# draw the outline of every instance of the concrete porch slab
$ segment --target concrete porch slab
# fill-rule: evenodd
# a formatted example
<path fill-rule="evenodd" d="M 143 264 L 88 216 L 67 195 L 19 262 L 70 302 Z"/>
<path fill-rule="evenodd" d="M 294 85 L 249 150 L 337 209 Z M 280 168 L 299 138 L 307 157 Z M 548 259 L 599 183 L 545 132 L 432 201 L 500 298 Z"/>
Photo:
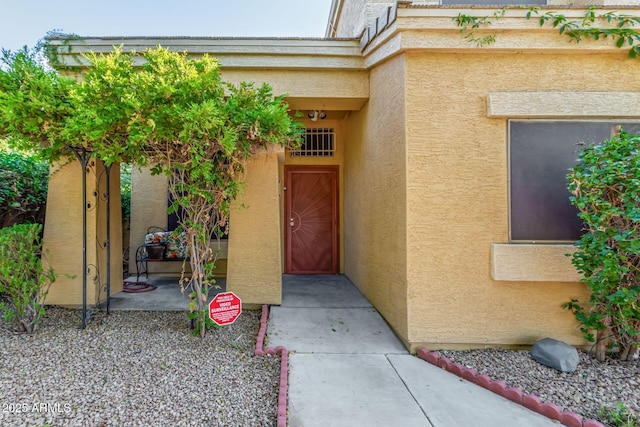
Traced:
<path fill-rule="evenodd" d="M 283 275 L 282 307 L 312 307 L 335 308 L 366 307 L 373 307 L 370 303 L 354 285 L 351 281 L 344 276 L 340 275 L 317 275 L 313 276 L 305 275 Z"/>
<path fill-rule="evenodd" d="M 406 350 L 402 343 L 374 308 L 303 308 L 271 307 L 268 333 L 269 347 L 284 346 L 289 350 L 304 353 L 386 353 L 407 354 Z"/>
<path fill-rule="evenodd" d="M 180 293 L 179 277 L 169 276 L 150 275 L 149 278 L 141 277 L 139 282 L 145 282 L 156 286 L 156 289 L 148 292 L 132 293 L 122 292 L 112 295 L 110 305 L 112 310 L 160 311 L 189 311 L 189 295 Z M 213 298 L 218 292 L 224 292 L 226 283 L 224 278 L 220 278 L 215 280 L 222 289 L 211 289 L 209 299 Z M 136 282 L 135 277 L 129 277 L 124 282 Z"/>

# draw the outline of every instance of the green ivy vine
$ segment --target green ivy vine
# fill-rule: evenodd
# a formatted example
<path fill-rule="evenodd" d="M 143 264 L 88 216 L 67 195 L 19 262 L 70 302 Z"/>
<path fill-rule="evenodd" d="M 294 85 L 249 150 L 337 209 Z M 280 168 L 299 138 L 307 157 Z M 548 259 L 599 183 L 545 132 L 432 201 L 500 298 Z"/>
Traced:
<path fill-rule="evenodd" d="M 492 25 L 494 20 L 499 20 L 506 12 L 507 8 L 506 7 L 492 13 L 492 17 L 487 16 L 482 17 L 460 14 L 453 18 L 458 27 L 462 27 L 460 31 L 463 35 L 465 39 L 480 47 L 491 44 L 495 42 L 495 35 L 490 35 L 483 37 L 475 37 L 475 30 L 485 26 Z"/>
<path fill-rule="evenodd" d="M 541 8 L 536 6 L 528 10 L 525 16 L 526 20 L 537 19 L 540 26 L 550 25 L 558 30 L 559 34 L 569 37 L 570 41 L 578 43 L 585 39 L 596 40 L 612 38 L 618 48 L 623 48 L 626 44 L 629 48 L 629 57 L 634 58 L 640 57 L 640 34 L 634 27 L 640 24 L 640 17 L 612 12 L 598 13 L 596 5 L 587 8 L 582 19 L 572 20 L 563 14 L 551 11 L 543 13 Z M 463 35 L 465 39 L 480 47 L 494 43 L 496 39 L 494 34 L 481 37 L 475 37 L 475 30 L 491 25 L 503 17 L 508 9 L 506 7 L 496 11 L 492 15 L 481 17 L 459 14 L 453 19 Z M 610 24 L 610 27 L 601 27 L 594 24 L 603 20 Z"/>

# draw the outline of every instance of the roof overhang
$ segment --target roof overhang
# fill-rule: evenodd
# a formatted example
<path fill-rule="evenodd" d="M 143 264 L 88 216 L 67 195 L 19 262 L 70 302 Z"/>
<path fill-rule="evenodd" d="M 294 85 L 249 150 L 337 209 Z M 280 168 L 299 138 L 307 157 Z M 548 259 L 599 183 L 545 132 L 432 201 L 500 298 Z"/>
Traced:
<path fill-rule="evenodd" d="M 271 85 L 275 94 L 286 94 L 290 106 L 295 109 L 360 110 L 369 98 L 369 80 L 358 41 L 353 39 L 289 38 L 230 38 L 196 37 L 54 37 L 49 39 L 49 44 L 56 47 L 60 65 L 72 72 L 82 73 L 90 63 L 86 56 L 90 53 L 109 53 L 118 45 L 124 52 L 141 52 L 161 46 L 172 51 L 185 52 L 188 57 L 196 58 L 205 54 L 216 58 L 220 64 L 223 77 L 230 82 L 251 81 L 259 84 L 265 82 Z M 144 58 L 137 56 L 133 60 L 142 63 Z"/>
<path fill-rule="evenodd" d="M 558 28 L 554 28 L 550 25 L 540 26 L 538 17 L 534 15 L 527 19 L 528 8 L 506 8 L 499 19 L 493 19 L 494 14 L 503 11 L 500 6 L 480 6 L 468 7 L 415 4 L 410 2 L 399 2 L 365 29 L 360 39 L 361 48 L 367 69 L 405 52 L 438 53 L 479 53 L 489 54 L 517 52 L 521 53 L 604 54 L 626 54 L 626 50 L 617 48 L 612 40 L 593 42 L 586 39 L 580 43 L 571 42 L 569 38 L 558 35 Z M 489 17 L 492 24 L 474 30 L 474 37 L 495 36 L 495 42 L 482 46 L 478 46 L 465 38 L 455 20 L 460 14 L 479 18 Z M 565 16 L 568 20 L 582 22 L 589 6 L 562 6 L 542 6 L 538 9 L 542 15 L 548 12 Z M 597 14 L 612 12 L 619 15 L 640 16 L 640 7 L 630 6 L 616 8 L 604 6 L 596 9 Z M 596 20 L 594 27 L 614 27 L 616 23 L 607 23 L 605 19 Z"/>
<path fill-rule="evenodd" d="M 82 56 L 90 52 L 101 53 L 111 52 L 115 46 L 121 46 L 124 52 L 143 52 L 144 50 L 161 46 L 172 51 L 185 52 L 194 57 L 206 54 L 216 57 L 223 68 L 261 68 L 267 66 L 271 68 L 302 69 L 363 69 L 363 61 L 358 42 L 352 39 L 296 38 L 232 38 L 210 37 L 82 37 L 78 38 L 62 37 L 53 37 L 48 39 L 50 44 L 58 48 L 58 57 L 61 65 L 69 67 L 80 67 L 88 65 L 88 60 Z"/>

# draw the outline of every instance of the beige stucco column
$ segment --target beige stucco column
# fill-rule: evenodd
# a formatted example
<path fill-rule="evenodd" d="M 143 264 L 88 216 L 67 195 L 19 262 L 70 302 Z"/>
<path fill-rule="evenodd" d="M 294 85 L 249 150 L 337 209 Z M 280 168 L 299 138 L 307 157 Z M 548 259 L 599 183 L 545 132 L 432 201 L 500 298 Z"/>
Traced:
<path fill-rule="evenodd" d="M 52 165 L 49 182 L 44 233 L 44 261 L 53 267 L 58 276 L 46 297 L 45 303 L 53 305 L 76 306 L 82 305 L 83 285 L 83 232 L 82 167 L 78 161 Z M 87 304 L 91 305 L 106 300 L 107 270 L 106 231 L 107 204 L 106 197 L 106 170 L 102 162 L 92 159 L 87 166 L 86 206 L 87 220 L 86 251 L 87 257 Z M 119 180 L 119 164 L 111 166 L 110 174 L 111 222 L 111 258 L 110 262 L 111 278 L 110 288 L 112 295 L 122 290 L 122 229 Z"/>
<path fill-rule="evenodd" d="M 227 290 L 236 293 L 242 300 L 243 304 L 281 304 L 282 270 L 282 256 L 278 164 L 283 161 L 284 152 L 282 148 L 271 148 L 257 153 L 247 161 L 243 191 L 232 206 L 230 217 L 230 235 L 228 245 Z"/>
<path fill-rule="evenodd" d="M 144 243 L 144 238 L 149 227 L 157 227 L 166 228 L 168 214 L 167 207 L 168 195 L 167 178 L 164 174 L 156 175 L 151 175 L 151 167 L 141 168 L 134 166 L 132 172 L 130 235 L 129 250 L 129 272 L 133 274 L 137 273 L 136 256 L 136 249 Z M 157 265 L 151 265 L 153 273 L 166 271 L 167 266 Z M 154 263 L 158 264 L 171 264 L 172 269 L 180 268 L 182 263 Z"/>

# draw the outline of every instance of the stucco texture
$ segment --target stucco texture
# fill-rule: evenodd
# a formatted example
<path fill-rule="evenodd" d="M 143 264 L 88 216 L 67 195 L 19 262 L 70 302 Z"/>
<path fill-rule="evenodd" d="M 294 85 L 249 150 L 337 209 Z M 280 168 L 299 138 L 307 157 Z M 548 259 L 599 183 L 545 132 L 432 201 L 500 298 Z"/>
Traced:
<path fill-rule="evenodd" d="M 138 272 L 135 260 L 136 249 L 144 243 L 144 238 L 149 227 L 156 227 L 167 228 L 167 208 L 168 192 L 166 175 L 151 175 L 150 168 L 132 167 L 132 173 L 130 234 L 129 265 L 129 271 L 133 274 Z M 148 265 L 149 273 L 180 273 L 182 263 L 172 262 L 155 262 Z"/>
<path fill-rule="evenodd" d="M 152 175 L 149 167 L 140 168 L 135 166 L 132 170 L 131 211 L 129 251 L 129 270 L 131 274 L 137 274 L 137 267 L 135 259 L 137 248 L 144 244 L 145 235 L 150 227 L 168 228 L 168 196 L 167 177 L 163 175 Z M 182 262 L 148 262 L 147 267 L 150 274 L 159 274 L 177 276 L 181 274 L 183 266 Z M 227 267 L 226 261 L 227 253 L 227 241 L 221 239 L 219 257 L 216 262 L 215 275 L 224 277 Z M 212 241 L 212 248 L 218 249 L 218 241 Z M 188 262 L 184 266 L 186 272 L 192 271 Z"/>
<path fill-rule="evenodd" d="M 561 304 L 573 298 L 585 299 L 587 295 L 584 285 L 576 282 L 542 282 L 494 281 L 491 277 L 491 244 L 508 242 L 508 203 L 507 120 L 503 118 L 487 118 L 487 93 L 499 91 L 630 91 L 640 86 L 637 62 L 628 60 L 624 52 L 618 55 L 434 54 L 406 54 L 407 132 L 407 223 L 408 245 L 407 264 L 408 340 L 412 347 L 427 344 L 432 348 L 466 346 L 530 344 L 547 335 L 574 344 L 584 344 L 571 312 L 561 308 Z"/>
<path fill-rule="evenodd" d="M 360 111 L 351 114 L 348 136 L 345 146 L 345 193 L 344 218 L 345 273 L 375 306 L 402 338 L 406 339 L 408 332 L 407 319 L 407 230 L 406 167 L 404 57 L 399 56 L 371 70 L 371 91 L 369 103 Z"/>
<path fill-rule="evenodd" d="M 252 70 L 248 71 L 228 69 L 222 71 L 223 78 L 227 81 L 237 84 L 243 81 L 251 81 L 257 85 L 265 83 L 269 84 L 274 94 L 285 94 L 290 98 L 314 98 L 317 105 L 333 98 L 354 99 L 368 98 L 369 82 L 366 71 L 360 70 L 287 70 L 285 71 L 266 68 L 258 71 Z"/>
<path fill-rule="evenodd" d="M 274 147 L 252 155 L 247 161 L 242 192 L 232 204 L 230 215 L 230 223 L 228 255 L 227 290 L 236 293 L 244 304 L 280 304 L 282 296 L 282 260 L 279 179 L 279 163 L 283 162 L 283 152 L 281 148 Z"/>
<path fill-rule="evenodd" d="M 45 303 L 51 305 L 80 306 L 83 302 L 83 233 L 82 168 L 78 161 L 53 165 L 50 177 L 47 200 L 47 214 L 43 240 L 45 254 L 43 258 L 56 272 L 57 278 L 46 296 Z M 87 233 L 86 245 L 87 267 L 86 275 L 87 283 L 86 292 L 87 304 L 92 305 L 105 300 L 107 283 L 106 180 L 105 168 L 101 162 L 91 159 L 87 167 L 86 197 Z M 114 294 L 122 290 L 122 235 L 119 180 L 119 165 L 113 165 L 110 172 L 111 226 L 110 232 L 111 258 L 110 292 Z"/>

